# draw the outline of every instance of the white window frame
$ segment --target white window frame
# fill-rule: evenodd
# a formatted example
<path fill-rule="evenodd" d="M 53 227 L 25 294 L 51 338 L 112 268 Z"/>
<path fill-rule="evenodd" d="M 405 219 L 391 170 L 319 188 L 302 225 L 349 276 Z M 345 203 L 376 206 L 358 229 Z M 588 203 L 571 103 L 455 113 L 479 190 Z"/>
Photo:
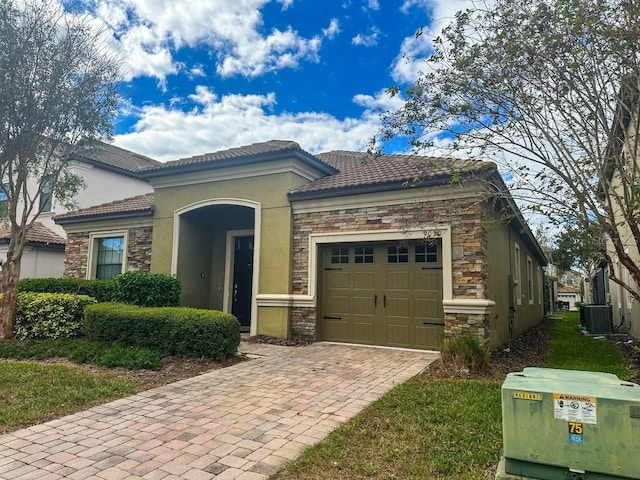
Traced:
<path fill-rule="evenodd" d="M 521 274 L 521 252 L 520 247 L 518 243 L 514 243 L 514 276 L 513 274 L 514 282 L 514 292 L 516 299 L 516 304 L 521 306 L 522 302 L 522 292 L 521 283 L 522 279 Z"/>
<path fill-rule="evenodd" d="M 96 279 L 97 255 L 98 251 L 97 244 L 98 239 L 116 237 L 123 237 L 123 258 L 121 272 L 122 273 L 126 272 L 127 268 L 128 248 L 128 230 L 119 230 L 115 231 L 110 231 L 94 232 L 89 235 L 89 249 L 87 258 L 86 279 Z"/>
<path fill-rule="evenodd" d="M 533 275 L 533 260 L 527 255 L 526 260 L 527 258 L 527 288 L 528 302 L 530 305 L 534 304 L 534 287 L 533 280 L 534 282 Z"/>
<path fill-rule="evenodd" d="M 542 304 L 543 294 L 543 286 L 542 275 L 542 271 L 540 265 L 535 268 L 537 269 L 538 289 L 538 304 L 540 305 Z"/>

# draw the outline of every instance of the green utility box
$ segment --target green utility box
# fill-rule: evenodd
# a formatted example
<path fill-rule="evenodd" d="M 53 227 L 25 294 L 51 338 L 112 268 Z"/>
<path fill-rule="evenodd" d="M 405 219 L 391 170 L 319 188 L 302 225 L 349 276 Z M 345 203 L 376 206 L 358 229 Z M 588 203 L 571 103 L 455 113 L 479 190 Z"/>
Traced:
<path fill-rule="evenodd" d="M 640 479 L 640 385 L 621 381 L 613 374 L 539 368 L 525 368 L 522 372 L 508 374 L 502 387 L 502 404 L 504 455 L 505 474 L 544 480 L 603 480 Z"/>

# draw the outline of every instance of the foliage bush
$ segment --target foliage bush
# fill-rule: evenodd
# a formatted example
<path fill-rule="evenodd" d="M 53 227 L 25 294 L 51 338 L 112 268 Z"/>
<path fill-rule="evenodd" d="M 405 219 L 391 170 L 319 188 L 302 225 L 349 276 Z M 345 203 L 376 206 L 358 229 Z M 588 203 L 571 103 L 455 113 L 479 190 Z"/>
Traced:
<path fill-rule="evenodd" d="M 113 299 L 113 301 L 146 307 L 165 307 L 178 306 L 180 303 L 180 296 L 182 289 L 180 281 L 170 275 L 162 274 L 155 274 L 143 272 L 126 272 L 114 278 L 115 289 Z"/>
<path fill-rule="evenodd" d="M 15 337 L 22 340 L 37 338 L 63 338 L 75 336 L 81 333 L 84 309 L 88 305 L 95 303 L 95 299 L 89 296 L 58 293 L 45 293 L 19 292 L 18 297 L 14 333 Z"/>
<path fill-rule="evenodd" d="M 104 342 L 91 341 L 83 337 L 73 338 L 45 339 L 31 339 L 19 341 L 0 342 L 0 358 L 5 358 L 19 360 L 44 360 L 50 358 L 68 358 L 71 362 L 90 364 L 108 367 L 123 367 L 131 370 L 146 369 L 159 369 L 162 365 L 160 354 L 151 350 L 134 347 L 130 347 Z"/>
<path fill-rule="evenodd" d="M 84 320 L 85 334 L 92 340 L 111 342 L 154 350 L 164 354 L 188 357 L 204 357 L 222 360 L 236 353 L 240 340 L 240 329 L 238 321 L 234 316 L 219 311 L 177 307 L 164 307 L 146 308 L 118 303 L 102 303 L 87 307 Z"/>
<path fill-rule="evenodd" d="M 53 293 L 64 293 L 78 295 L 87 295 L 94 298 L 99 302 L 107 302 L 113 300 L 115 285 L 112 280 L 94 280 L 67 278 L 26 278 L 19 281 L 19 291 L 24 292 Z"/>
<path fill-rule="evenodd" d="M 462 334 L 453 336 L 444 339 L 441 349 L 441 357 L 443 362 L 452 364 L 461 369 L 467 369 L 471 372 L 478 372 L 484 370 L 488 364 L 490 354 L 485 344 L 475 336 L 468 334 Z"/>
<path fill-rule="evenodd" d="M 130 370 L 147 369 L 156 370 L 161 367 L 161 359 L 159 353 L 148 349 L 128 347 L 117 344 L 110 345 L 99 342 L 85 342 L 78 345 L 69 356 L 70 360 L 77 363 L 83 363 L 101 366 L 110 368 L 117 367 L 122 367 Z"/>

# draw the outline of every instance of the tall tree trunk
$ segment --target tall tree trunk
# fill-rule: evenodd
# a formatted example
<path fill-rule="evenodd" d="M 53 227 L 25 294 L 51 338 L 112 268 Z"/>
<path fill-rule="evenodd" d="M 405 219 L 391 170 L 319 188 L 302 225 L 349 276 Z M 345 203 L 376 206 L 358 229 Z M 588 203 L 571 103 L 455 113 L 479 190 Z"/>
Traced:
<path fill-rule="evenodd" d="M 7 252 L 7 258 L 2 267 L 1 279 L 2 293 L 2 297 L 0 303 L 0 339 L 7 339 L 12 338 L 15 324 L 15 318 L 17 307 L 18 284 L 20 271 L 20 261 L 11 250 Z"/>

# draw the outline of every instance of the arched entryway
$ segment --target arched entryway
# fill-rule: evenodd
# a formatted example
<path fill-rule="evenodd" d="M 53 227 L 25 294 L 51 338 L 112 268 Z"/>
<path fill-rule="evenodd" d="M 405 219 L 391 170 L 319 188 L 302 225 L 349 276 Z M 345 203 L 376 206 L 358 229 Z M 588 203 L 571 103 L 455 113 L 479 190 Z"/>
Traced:
<path fill-rule="evenodd" d="M 256 298 L 258 291 L 260 239 L 260 203 L 245 199 L 222 198 L 206 200 L 189 205 L 177 210 L 174 215 L 174 239 L 172 257 L 172 272 L 183 284 L 182 302 L 184 306 L 222 310 L 237 315 L 243 331 L 255 334 L 257 309 Z"/>

